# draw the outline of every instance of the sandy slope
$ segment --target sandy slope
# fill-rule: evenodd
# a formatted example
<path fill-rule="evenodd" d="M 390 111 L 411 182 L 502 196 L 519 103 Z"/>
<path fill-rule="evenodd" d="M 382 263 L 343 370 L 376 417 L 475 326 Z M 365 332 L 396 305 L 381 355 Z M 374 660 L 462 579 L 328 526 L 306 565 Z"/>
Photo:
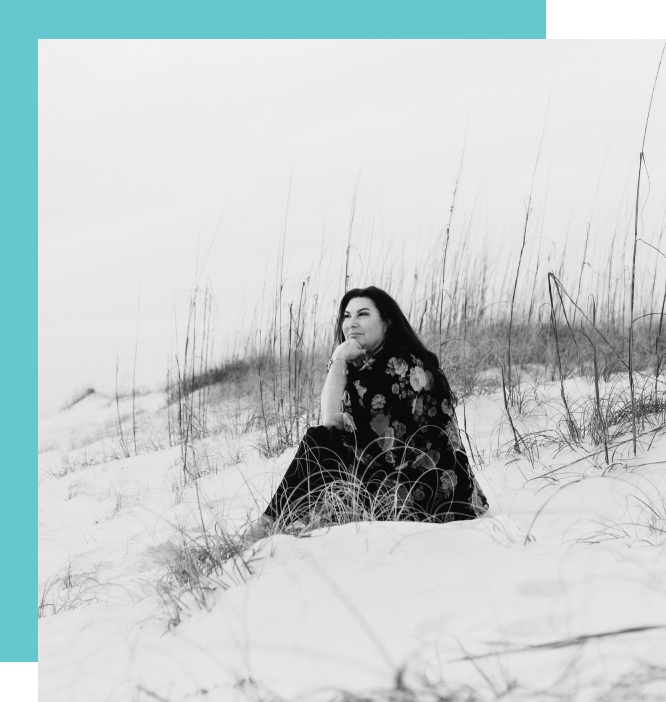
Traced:
<path fill-rule="evenodd" d="M 476 447 L 488 462 L 477 474 L 492 505 L 490 513 L 479 521 L 434 525 L 407 523 L 356 523 L 312 533 L 307 539 L 281 535 L 258 543 L 252 556 L 252 573 L 216 593 L 209 611 L 194 607 L 179 625 L 168 631 L 155 589 L 171 544 L 178 542 L 180 528 L 195 531 L 202 521 L 236 527 L 265 504 L 274 483 L 289 463 L 293 449 L 274 460 L 254 456 L 200 478 L 196 487 L 179 484 L 178 447 L 79 468 L 62 476 L 62 454 L 77 456 L 83 448 L 100 456 L 114 439 L 114 405 L 95 395 L 67 411 L 42 421 L 40 428 L 40 590 L 56 582 L 43 598 L 64 610 L 39 619 L 40 699 L 45 701 L 178 700 L 238 700 L 267 698 L 269 690 L 285 697 L 313 698 L 332 689 L 364 690 L 391 686 L 399 669 L 413 687 L 424 687 L 423 678 L 448 686 L 471 684 L 482 699 L 495 699 L 508 691 L 507 699 L 601 699 L 610 689 L 615 699 L 666 699 L 666 676 L 662 667 L 666 661 L 666 562 L 663 536 L 648 527 L 656 509 L 664 514 L 666 494 L 666 437 L 643 443 L 639 459 L 629 456 L 625 445 L 615 452 L 616 466 L 605 474 L 583 461 L 567 467 L 578 455 L 552 446 L 541 449 L 538 463 L 510 458 L 487 459 L 506 435 L 498 432 L 499 397 L 482 398 L 465 403 L 466 426 Z M 141 418 L 159 434 L 160 396 L 141 397 Z M 206 456 L 228 455 L 221 437 L 206 441 Z"/>

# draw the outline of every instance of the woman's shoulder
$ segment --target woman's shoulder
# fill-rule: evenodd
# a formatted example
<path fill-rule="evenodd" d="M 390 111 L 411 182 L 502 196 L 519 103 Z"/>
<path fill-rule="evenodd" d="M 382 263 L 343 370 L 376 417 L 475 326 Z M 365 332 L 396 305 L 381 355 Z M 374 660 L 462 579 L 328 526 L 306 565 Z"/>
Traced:
<path fill-rule="evenodd" d="M 382 372 L 390 363 L 394 363 L 400 360 L 407 362 L 409 355 L 404 347 L 392 345 L 384 345 L 373 353 L 363 364 L 363 369 L 374 370 L 382 369 Z"/>
<path fill-rule="evenodd" d="M 410 366 L 419 366 L 423 367 L 424 363 L 424 359 L 419 351 L 403 345 L 392 345 L 384 349 L 383 358 L 387 363 L 398 361 L 402 361 L 406 363 Z"/>
<path fill-rule="evenodd" d="M 408 349 L 400 345 L 386 345 L 378 349 L 373 354 L 360 364 L 352 366 L 351 371 L 352 375 L 365 377 L 370 376 L 383 376 L 386 374 L 394 374 L 395 370 L 400 369 L 403 373 L 418 363 L 417 359 L 411 354 Z"/>
<path fill-rule="evenodd" d="M 452 393 L 445 374 L 433 354 L 428 357 L 420 350 L 401 345 L 394 345 L 385 349 L 384 362 L 381 364 L 386 373 L 392 376 L 396 374 L 413 379 L 413 387 L 423 388 L 439 400 L 444 399 L 455 406 L 455 398 Z"/>
<path fill-rule="evenodd" d="M 368 365 L 370 369 L 376 373 L 385 374 L 392 376 L 408 377 L 415 372 L 422 371 L 426 371 L 428 366 L 424 361 L 422 355 L 406 346 L 398 345 L 390 345 L 382 348 L 373 356 Z"/>
<path fill-rule="evenodd" d="M 385 372 L 392 375 L 395 372 L 402 374 L 419 368 L 432 371 L 440 372 L 438 366 L 434 367 L 430 359 L 427 359 L 421 351 L 402 344 L 390 344 L 382 347 L 371 356 L 363 365 L 363 369 Z"/>

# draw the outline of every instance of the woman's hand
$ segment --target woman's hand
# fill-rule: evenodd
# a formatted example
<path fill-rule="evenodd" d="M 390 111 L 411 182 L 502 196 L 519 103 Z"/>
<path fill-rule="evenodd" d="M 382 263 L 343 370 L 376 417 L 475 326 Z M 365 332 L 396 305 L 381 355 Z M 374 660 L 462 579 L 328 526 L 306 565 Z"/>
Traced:
<path fill-rule="evenodd" d="M 354 338 L 342 343 L 334 350 L 325 383 L 322 391 L 321 406 L 322 422 L 325 427 L 344 429 L 343 412 L 343 396 L 345 391 L 347 379 L 346 370 L 346 363 L 351 362 L 359 358 L 365 358 L 366 352 Z M 343 361 L 343 363 L 333 363 L 333 361 Z M 336 372 L 332 371 L 335 367 Z"/>
<path fill-rule="evenodd" d="M 348 339 L 339 345 L 334 351 L 332 355 L 332 360 L 342 359 L 346 361 L 352 361 L 361 358 L 365 358 L 367 353 L 365 349 L 362 349 L 360 345 L 356 339 Z"/>

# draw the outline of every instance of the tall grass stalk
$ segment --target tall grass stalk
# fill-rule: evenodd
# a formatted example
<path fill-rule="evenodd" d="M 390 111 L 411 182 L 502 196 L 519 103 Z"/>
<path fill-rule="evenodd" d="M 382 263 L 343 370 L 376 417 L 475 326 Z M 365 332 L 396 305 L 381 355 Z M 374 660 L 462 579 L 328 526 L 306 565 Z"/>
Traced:
<path fill-rule="evenodd" d="M 595 394 L 597 417 L 602 434 L 602 439 L 604 446 L 605 462 L 609 466 L 608 439 L 606 424 L 601 409 L 601 404 L 599 384 L 599 373 L 597 355 L 597 346 L 596 339 L 597 335 L 596 324 L 596 301 L 592 296 L 592 317 L 593 321 L 592 340 L 594 368 L 594 376 Z"/>
<path fill-rule="evenodd" d="M 116 362 L 115 387 L 115 398 L 116 410 L 121 451 L 124 457 L 129 457 L 130 453 L 129 448 L 125 439 L 120 408 L 120 396 L 118 380 L 118 371 L 119 361 L 117 355 Z"/>
<path fill-rule="evenodd" d="M 632 256 L 630 313 L 629 342 L 629 379 L 632 407 L 632 426 L 633 448 L 634 455 L 636 455 L 636 418 L 635 395 L 633 367 L 635 293 L 636 263 L 636 258 L 638 238 L 638 228 L 640 193 L 640 187 L 642 168 L 645 163 L 644 150 L 651 109 L 659 73 L 666 48 L 665 44 L 658 64 L 648 109 L 639 159 L 634 222 L 634 234 Z"/>
<path fill-rule="evenodd" d="M 140 311 L 140 289 L 139 291 L 137 309 L 137 323 L 134 350 L 134 357 L 132 379 L 132 433 L 134 452 L 138 456 L 137 443 L 136 400 L 136 370 L 138 350 L 139 325 Z"/>
<path fill-rule="evenodd" d="M 521 266 L 527 240 L 527 230 L 531 211 L 531 207 L 534 185 L 546 126 L 548 111 L 547 107 L 541 136 L 538 149 L 530 188 L 530 192 L 525 209 L 525 219 L 523 228 L 521 245 L 518 258 L 513 288 L 511 296 L 508 335 L 507 362 L 507 372 L 510 398 L 511 398 L 514 385 L 512 375 L 512 359 L 511 355 L 512 345 L 512 332 L 514 320 L 515 302 Z"/>
<path fill-rule="evenodd" d="M 446 267 L 449 248 L 452 221 L 455 208 L 455 204 L 461 176 L 464 159 L 465 145 L 464 141 L 458 172 L 453 192 L 451 205 L 449 211 L 449 216 L 447 224 L 444 244 L 443 257 L 441 268 L 441 283 L 439 289 L 439 298 L 437 307 L 439 315 L 438 328 L 440 339 L 442 335 L 442 326 L 444 303 L 444 299 L 447 282 L 446 275 Z"/>

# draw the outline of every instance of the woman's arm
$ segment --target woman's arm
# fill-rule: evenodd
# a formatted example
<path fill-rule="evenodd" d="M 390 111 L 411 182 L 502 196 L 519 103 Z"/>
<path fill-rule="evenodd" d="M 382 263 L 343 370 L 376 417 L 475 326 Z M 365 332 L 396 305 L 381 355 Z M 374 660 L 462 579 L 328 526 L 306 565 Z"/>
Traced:
<path fill-rule="evenodd" d="M 342 404 L 342 399 L 346 386 L 346 360 L 341 357 L 333 360 L 329 368 L 328 373 L 321 396 L 321 407 L 322 421 L 323 425 L 329 428 L 334 427 L 339 429 L 343 429 Z"/>
<path fill-rule="evenodd" d="M 334 427 L 340 429 L 344 429 L 342 410 L 342 399 L 346 388 L 347 374 L 347 362 L 365 355 L 365 352 L 355 340 L 348 340 L 339 345 L 334 351 L 321 397 L 321 412 L 323 425 L 329 428 Z"/>

